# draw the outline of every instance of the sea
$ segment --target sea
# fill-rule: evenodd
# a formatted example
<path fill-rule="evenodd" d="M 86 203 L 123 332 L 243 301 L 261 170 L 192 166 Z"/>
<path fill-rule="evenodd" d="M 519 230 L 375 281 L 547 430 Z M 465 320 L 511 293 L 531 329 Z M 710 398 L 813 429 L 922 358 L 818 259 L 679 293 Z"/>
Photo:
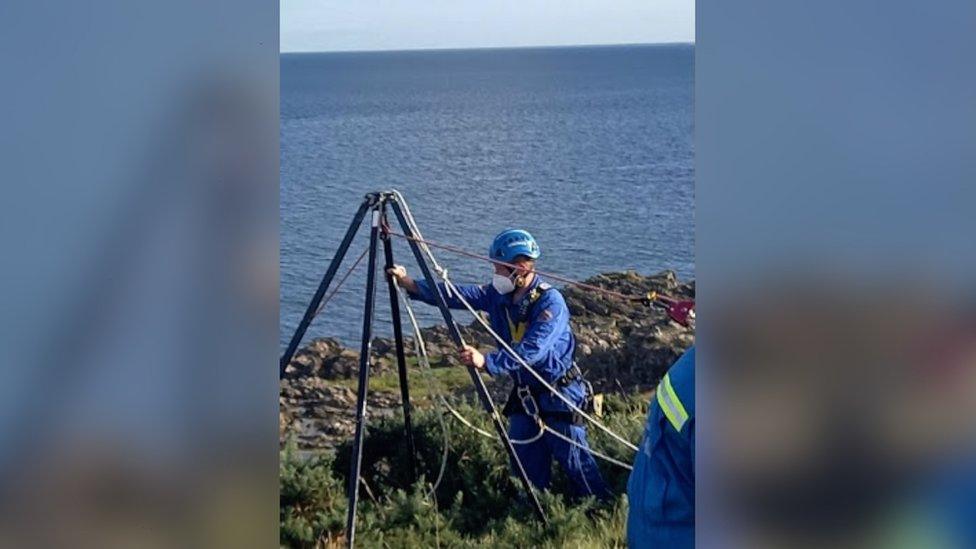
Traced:
<path fill-rule="evenodd" d="M 396 188 L 403 193 L 425 238 L 484 255 L 495 233 L 510 227 L 528 229 L 542 247 L 538 268 L 581 280 L 606 271 L 634 270 L 647 274 L 671 268 L 683 279 L 694 279 L 694 45 L 688 44 L 284 54 L 280 55 L 280 346 L 285 348 L 366 192 Z M 367 260 L 363 260 L 312 324 L 305 339 L 330 336 L 357 347 L 362 333 Z M 458 283 L 488 283 L 491 265 L 435 249 L 434 253 Z M 375 336 L 387 337 L 392 333 L 386 284 L 377 286 Z M 339 279 L 367 247 L 369 229 L 364 222 L 339 271 Z M 395 259 L 415 275 L 419 273 L 405 242 L 393 239 Z M 422 325 L 441 321 L 435 308 L 418 305 Z M 470 322 L 467 312 L 459 312 L 458 321 Z"/>

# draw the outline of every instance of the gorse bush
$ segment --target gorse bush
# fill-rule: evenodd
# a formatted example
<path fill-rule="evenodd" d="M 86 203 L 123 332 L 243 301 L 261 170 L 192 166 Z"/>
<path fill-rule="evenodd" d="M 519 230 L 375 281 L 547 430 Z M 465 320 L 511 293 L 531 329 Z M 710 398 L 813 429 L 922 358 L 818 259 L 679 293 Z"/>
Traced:
<path fill-rule="evenodd" d="M 280 539 L 283 544 L 299 547 L 313 547 L 316 542 L 328 540 L 337 536 L 345 528 L 346 505 L 344 484 L 333 475 L 331 454 L 303 460 L 296 456 L 294 445 L 290 442 L 280 454 L 280 500 L 279 504 L 280 522 Z"/>
<path fill-rule="evenodd" d="M 537 520 L 516 478 L 510 476 L 508 457 L 499 441 L 482 436 L 447 415 L 441 423 L 436 409 L 415 410 L 416 471 L 412 470 L 410 453 L 401 420 L 384 420 L 371 423 L 364 444 L 360 498 L 357 519 L 357 545 L 363 547 L 623 547 L 625 538 L 627 470 L 600 460 L 600 467 L 605 479 L 618 496 L 604 505 L 591 498 L 575 501 L 569 497 L 568 481 L 557 465 L 551 490 L 539 495 L 551 523 L 548 528 Z M 334 454 L 302 458 L 291 443 L 281 451 L 280 494 L 281 544 L 292 547 L 327 547 L 344 543 L 351 440 L 339 446 Z M 640 397 L 611 397 L 605 405 L 603 423 L 636 444 L 643 426 L 647 398 Z M 633 453 L 594 427 L 588 428 L 591 446 L 625 463 L 633 463 Z M 463 415 L 486 431 L 493 432 L 485 412 L 465 402 L 456 406 Z M 436 488 L 432 490 L 444 460 L 444 474 Z"/>

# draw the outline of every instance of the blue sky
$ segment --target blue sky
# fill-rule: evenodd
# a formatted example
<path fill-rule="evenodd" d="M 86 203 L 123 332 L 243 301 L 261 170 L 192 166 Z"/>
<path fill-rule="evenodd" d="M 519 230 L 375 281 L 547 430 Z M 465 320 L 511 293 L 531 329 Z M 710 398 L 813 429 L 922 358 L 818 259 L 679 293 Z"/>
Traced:
<path fill-rule="evenodd" d="M 281 51 L 335 51 L 529 46 L 592 44 L 694 42 L 694 0 L 353 0 L 339 1 L 317 0 L 282 0 L 280 5 Z"/>

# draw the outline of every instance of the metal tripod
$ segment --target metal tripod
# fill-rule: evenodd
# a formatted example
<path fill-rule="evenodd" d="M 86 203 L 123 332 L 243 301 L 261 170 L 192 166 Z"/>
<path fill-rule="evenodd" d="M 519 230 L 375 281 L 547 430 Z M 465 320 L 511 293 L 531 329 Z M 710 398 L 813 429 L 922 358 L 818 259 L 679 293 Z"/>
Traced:
<path fill-rule="evenodd" d="M 356 517 L 363 445 L 375 297 L 377 248 L 382 239 L 384 249 L 385 269 L 393 266 L 392 242 L 386 233 L 388 208 L 393 211 L 410 246 L 412 252 L 425 279 L 434 292 L 438 306 L 454 342 L 459 348 L 464 345 L 464 341 L 449 309 L 440 286 L 436 284 L 427 261 L 415 239 L 415 234 L 403 211 L 398 193 L 387 191 L 367 194 L 355 215 L 286 350 L 279 362 L 279 377 L 283 377 L 287 366 L 291 361 L 366 214 L 371 213 L 371 222 L 367 277 L 359 368 L 355 434 L 348 491 L 347 539 L 349 548 L 354 544 Z M 482 405 L 491 418 L 495 429 L 503 443 L 511 462 L 536 513 L 543 522 L 549 523 L 509 437 L 497 409 L 481 377 L 474 367 L 467 368 Z M 410 413 L 411 409 L 398 298 L 393 279 L 386 275 L 390 300 L 399 380 L 404 418 L 405 433 L 410 451 L 412 471 L 416 474 L 415 450 Z"/>

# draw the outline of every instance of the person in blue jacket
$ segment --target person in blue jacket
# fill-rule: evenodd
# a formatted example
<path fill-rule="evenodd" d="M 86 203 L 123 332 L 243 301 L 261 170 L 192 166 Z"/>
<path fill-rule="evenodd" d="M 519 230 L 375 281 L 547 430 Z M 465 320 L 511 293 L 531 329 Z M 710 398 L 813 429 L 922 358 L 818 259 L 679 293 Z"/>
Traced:
<path fill-rule="evenodd" d="M 672 366 L 658 385 L 655 397 L 651 403 L 644 435 L 628 483 L 629 513 L 627 523 L 628 547 L 637 548 L 652 547 L 689 548 L 694 546 L 694 454 L 695 394 L 694 383 L 695 347 L 691 347 Z"/>
<path fill-rule="evenodd" d="M 539 279 L 533 269 L 541 251 L 538 244 L 526 230 L 507 229 L 494 239 L 489 251 L 491 259 L 514 265 L 515 269 L 495 262 L 491 285 L 456 285 L 459 292 L 474 309 L 487 312 L 492 327 L 532 369 L 577 407 L 585 411 L 592 397 L 592 390 L 574 363 L 575 338 L 570 327 L 570 313 L 561 293 Z M 593 495 L 604 500 L 611 496 L 588 445 L 586 431 L 582 418 L 523 368 L 519 361 L 501 347 L 484 355 L 471 345 L 459 350 L 462 363 L 487 371 L 491 376 L 510 375 L 516 383 L 503 412 L 510 419 L 509 436 L 514 440 L 531 440 L 541 433 L 538 418 L 551 428 L 580 445 L 571 444 L 547 432 L 533 442 L 515 445 L 516 453 L 533 485 L 540 489 L 549 487 L 553 457 L 562 466 L 571 481 L 576 496 Z M 414 281 L 399 264 L 388 270 L 408 292 L 411 298 L 430 304 L 436 304 L 435 290 L 425 281 Z M 437 286 L 451 308 L 464 309 L 458 297 L 449 294 L 442 283 Z"/>

